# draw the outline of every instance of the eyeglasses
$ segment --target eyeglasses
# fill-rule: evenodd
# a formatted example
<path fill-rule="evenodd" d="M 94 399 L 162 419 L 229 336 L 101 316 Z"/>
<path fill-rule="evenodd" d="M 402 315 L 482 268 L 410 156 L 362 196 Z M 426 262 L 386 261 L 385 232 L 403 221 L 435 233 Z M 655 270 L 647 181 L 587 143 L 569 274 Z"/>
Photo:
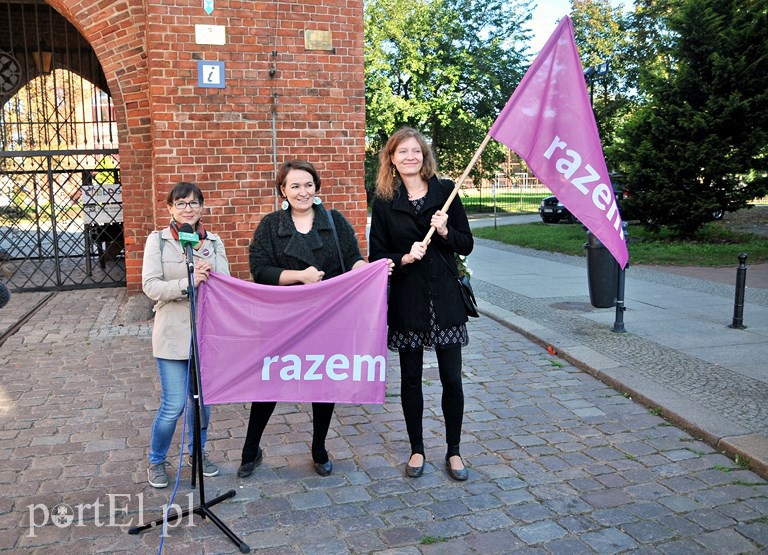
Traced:
<path fill-rule="evenodd" d="M 194 210 L 201 208 L 201 203 L 198 201 L 192 201 L 188 202 L 182 201 L 178 201 L 174 203 L 174 206 L 177 210 L 182 211 L 188 207 Z"/>

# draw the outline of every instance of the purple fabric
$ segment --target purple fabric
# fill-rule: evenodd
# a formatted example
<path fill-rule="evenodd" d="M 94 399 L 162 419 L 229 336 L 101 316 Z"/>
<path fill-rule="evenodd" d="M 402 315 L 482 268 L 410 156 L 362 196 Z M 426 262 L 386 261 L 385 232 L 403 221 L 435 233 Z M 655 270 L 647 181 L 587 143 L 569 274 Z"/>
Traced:
<path fill-rule="evenodd" d="M 201 377 L 204 402 L 210 404 L 268 401 L 362 403 L 383 403 L 385 398 L 388 261 L 380 260 L 335 278 L 315 284 L 292 286 L 270 286 L 255 284 L 213 272 L 201 286 L 198 297 L 197 328 Z"/>
<path fill-rule="evenodd" d="M 622 268 L 626 265 L 628 254 L 623 232 L 622 222 L 609 177 L 573 33 L 573 24 L 567 15 L 562 20 L 533 63 L 489 131 L 490 135 L 513 150 L 525 160 L 531 170 L 558 198 L 609 250 Z"/>

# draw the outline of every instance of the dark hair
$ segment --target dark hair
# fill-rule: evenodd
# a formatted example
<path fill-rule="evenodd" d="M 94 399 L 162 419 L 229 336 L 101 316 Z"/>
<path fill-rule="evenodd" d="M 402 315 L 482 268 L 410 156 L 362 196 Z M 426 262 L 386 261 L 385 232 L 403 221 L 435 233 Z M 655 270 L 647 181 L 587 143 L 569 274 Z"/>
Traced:
<path fill-rule="evenodd" d="M 198 186 L 193 183 L 183 181 L 176 184 L 168 194 L 166 201 L 169 206 L 179 199 L 186 199 L 191 193 L 199 201 L 201 205 L 204 204 L 204 200 L 203 195 Z"/>
<path fill-rule="evenodd" d="M 291 160 L 283 163 L 277 174 L 276 183 L 277 192 L 279 196 L 284 196 L 281 188 L 285 183 L 288 173 L 292 170 L 300 170 L 308 172 L 312 175 L 315 186 L 315 191 L 319 192 L 321 184 L 320 178 L 314 166 L 310 162 L 302 160 Z"/>

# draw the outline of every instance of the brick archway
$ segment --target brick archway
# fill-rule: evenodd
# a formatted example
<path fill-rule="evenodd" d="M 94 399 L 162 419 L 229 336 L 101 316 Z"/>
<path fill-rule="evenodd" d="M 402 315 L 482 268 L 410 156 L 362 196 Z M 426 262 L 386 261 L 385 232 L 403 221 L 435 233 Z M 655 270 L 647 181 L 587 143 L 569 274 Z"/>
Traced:
<path fill-rule="evenodd" d="M 144 237 L 154 228 L 153 203 L 153 189 L 145 184 L 153 183 L 151 127 L 148 76 L 144 43 L 146 23 L 142 3 L 135 0 L 116 3 L 95 3 L 88 0 L 48 0 L 49 4 L 76 27 L 92 47 L 101 65 L 113 100 L 118 126 L 123 195 L 126 272 L 129 289 L 137 290 L 140 285 L 141 260 Z"/>
<path fill-rule="evenodd" d="M 322 175 L 324 204 L 343 211 L 357 231 L 365 253 L 366 199 L 364 184 L 365 121 L 363 0 L 329 3 L 325 0 L 304 0 L 293 3 L 218 2 L 212 15 L 205 13 L 202 0 L 179 0 L 170 5 L 160 0 L 124 0 L 120 2 L 94 2 L 90 0 L 48 0 L 48 4 L 73 24 L 92 47 L 102 67 L 114 104 L 118 128 L 125 236 L 127 290 L 135 292 L 141 289 L 141 269 L 144 240 L 150 231 L 165 224 L 164 196 L 177 180 L 196 181 L 206 193 L 206 227 L 220 234 L 226 245 L 233 276 L 249 279 L 247 245 L 261 216 L 275 208 L 274 168 L 277 163 L 292 157 L 310 160 Z M 198 62 L 213 61 L 225 64 L 226 88 L 199 87 Z M 224 45 L 197 40 L 197 26 L 216 25 L 226 29 Z"/>

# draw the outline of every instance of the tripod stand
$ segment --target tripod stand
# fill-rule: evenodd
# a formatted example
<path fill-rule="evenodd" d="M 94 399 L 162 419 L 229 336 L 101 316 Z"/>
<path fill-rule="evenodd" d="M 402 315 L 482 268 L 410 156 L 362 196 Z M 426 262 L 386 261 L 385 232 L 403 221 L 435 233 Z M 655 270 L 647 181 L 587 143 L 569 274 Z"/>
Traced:
<path fill-rule="evenodd" d="M 179 236 L 185 250 L 188 279 L 187 295 L 189 300 L 191 335 L 191 349 L 189 369 L 191 373 L 194 405 L 194 427 L 193 431 L 194 439 L 192 466 L 191 486 L 196 487 L 196 474 L 199 481 L 199 493 L 200 501 L 198 505 L 184 510 L 180 512 L 175 510 L 167 515 L 167 519 L 161 518 L 144 525 L 130 528 L 127 533 L 135 535 L 147 529 L 162 525 L 164 521 L 173 522 L 181 519 L 190 514 L 197 514 L 204 519 L 208 518 L 238 547 L 241 553 L 249 553 L 251 548 L 236 535 L 211 511 L 210 507 L 236 495 L 235 490 L 231 490 L 209 501 L 205 497 L 203 466 L 203 454 L 201 438 L 202 432 L 201 408 L 204 404 L 203 399 L 200 374 L 198 364 L 198 346 L 196 330 L 196 294 L 194 284 L 194 264 L 192 246 L 199 240 L 189 224 L 183 224 L 180 230 Z"/>

